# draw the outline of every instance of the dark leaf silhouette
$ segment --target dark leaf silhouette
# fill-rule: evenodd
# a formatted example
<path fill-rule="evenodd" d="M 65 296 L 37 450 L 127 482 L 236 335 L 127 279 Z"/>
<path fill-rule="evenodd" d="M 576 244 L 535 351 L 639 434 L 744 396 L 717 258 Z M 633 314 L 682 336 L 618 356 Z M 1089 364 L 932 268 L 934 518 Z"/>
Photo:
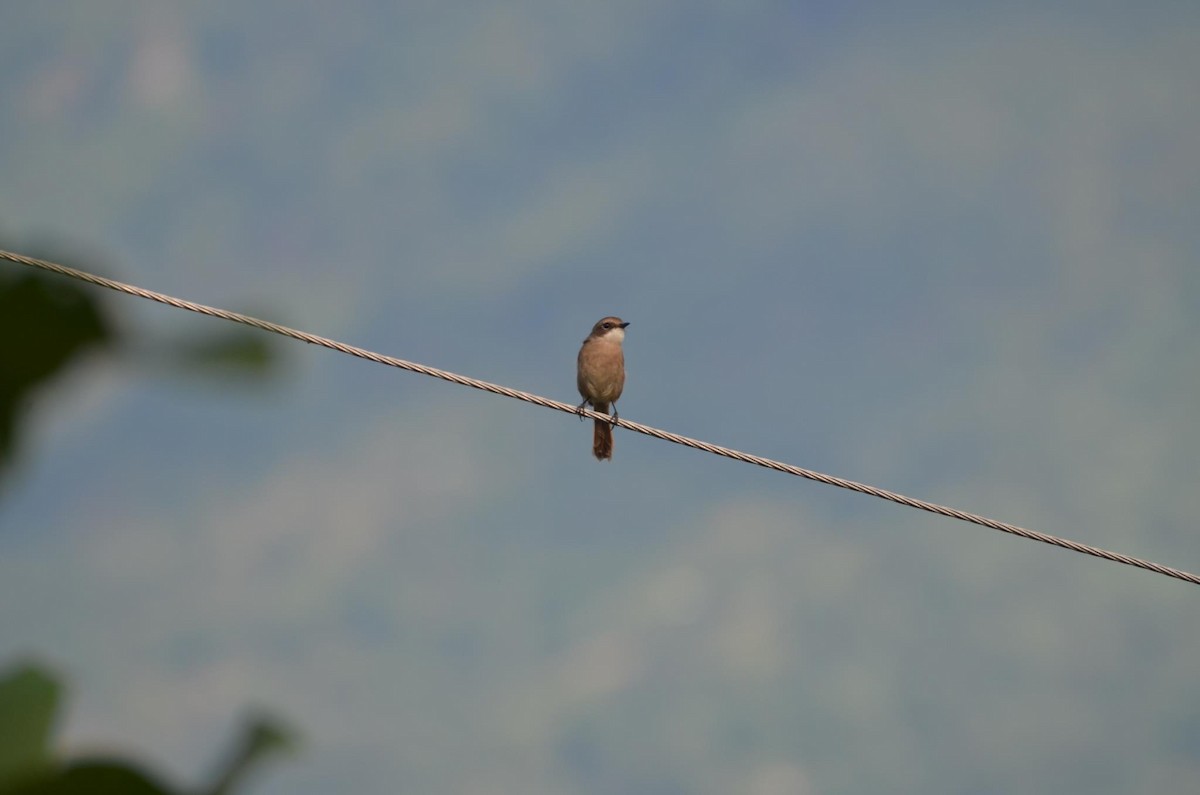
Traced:
<path fill-rule="evenodd" d="M 113 342 L 113 326 L 93 290 L 50 275 L 5 268 L 0 270 L 0 469 L 12 461 L 19 439 L 19 422 L 34 393 L 62 372 L 69 364 L 88 351 L 101 348 Z"/>
<path fill-rule="evenodd" d="M 167 784 L 150 773 L 138 762 L 113 756 L 62 760 L 57 757 L 51 744 L 62 688 L 57 679 L 45 669 L 33 664 L 21 664 L 0 678 L 0 795 L 178 795 L 196 791 Z M 280 720 L 258 714 L 247 720 L 239 740 L 228 761 L 221 765 L 208 792 L 214 795 L 229 795 L 242 788 L 249 775 L 270 757 L 298 746 L 297 738 Z"/>
<path fill-rule="evenodd" d="M 6 783 L 19 781 L 42 773 L 50 767 L 52 757 L 50 741 L 61 697 L 61 687 L 53 677 L 44 670 L 32 664 L 21 664 L 0 678 L 0 790 Z"/>
<path fill-rule="evenodd" d="M 168 788 L 157 782 L 148 774 L 129 763 L 108 759 L 82 761 L 68 765 L 60 773 L 31 782 L 10 791 L 11 795 L 172 795 L 179 791 Z"/>

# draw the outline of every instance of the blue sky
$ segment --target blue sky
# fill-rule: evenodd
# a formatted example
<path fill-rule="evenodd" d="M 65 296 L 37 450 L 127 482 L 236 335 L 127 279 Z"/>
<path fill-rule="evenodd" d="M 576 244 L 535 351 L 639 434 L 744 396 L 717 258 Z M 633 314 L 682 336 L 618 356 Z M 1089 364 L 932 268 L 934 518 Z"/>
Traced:
<path fill-rule="evenodd" d="M 118 278 L 188 299 L 253 313 L 369 348 L 572 402 L 576 348 L 599 316 L 630 319 L 625 417 L 1196 571 L 1197 395 L 1200 15 L 1188 4 L 994 4 L 610 3 L 571 8 L 536 2 L 392 4 L 70 3 L 17 10 L 0 35 L 0 231 L 11 241 L 55 240 L 96 257 Z M 265 704 L 288 716 L 309 737 L 306 754 L 261 780 L 260 792 L 485 792 L 1182 791 L 1200 775 L 1200 697 L 1191 683 L 1198 635 L 1191 587 L 618 432 L 614 462 L 599 466 L 588 454 L 590 430 L 571 418 L 294 344 L 285 377 L 262 389 L 156 378 L 130 359 L 91 362 L 60 385 L 35 412 L 27 457 L 0 502 L 0 660 L 33 653 L 62 667 L 74 685 L 66 737 L 72 748 L 137 748 L 179 779 L 196 780 L 245 706 Z M 140 336 L 174 338 L 217 322 L 115 296 L 113 306 Z"/>

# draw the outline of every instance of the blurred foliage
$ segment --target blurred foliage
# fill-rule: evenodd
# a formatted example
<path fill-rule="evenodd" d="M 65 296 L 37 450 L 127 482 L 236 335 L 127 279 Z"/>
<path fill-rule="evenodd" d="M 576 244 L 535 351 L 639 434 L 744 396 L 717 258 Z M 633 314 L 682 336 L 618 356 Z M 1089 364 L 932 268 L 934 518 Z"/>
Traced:
<path fill-rule="evenodd" d="M 257 714 L 246 721 L 240 738 L 226 762 L 219 767 L 210 785 L 199 790 L 183 788 L 166 783 L 133 761 L 112 756 L 62 759 L 55 754 L 52 745 L 52 730 L 58 711 L 62 688 L 55 676 L 37 664 L 18 664 L 0 676 L 0 795 L 180 795 L 197 792 L 213 795 L 229 795 L 243 786 L 249 775 L 271 757 L 295 748 L 299 742 L 293 732 L 278 720 Z"/>
<path fill-rule="evenodd" d="M 191 335 L 176 342 L 132 345 L 128 324 L 118 323 L 112 300 L 130 300 L 107 294 L 103 289 L 74 282 L 67 278 L 6 261 L 0 263 L 0 475 L 16 460 L 20 445 L 19 424 L 37 394 L 89 354 L 122 352 L 177 377 L 221 378 L 224 385 L 232 378 L 243 384 L 258 382 L 275 371 L 281 356 L 276 342 L 262 332 L 236 327 L 220 327 Z M 25 252 L 64 264 L 75 258 Z M 95 270 L 84 263 L 82 270 Z"/>
<path fill-rule="evenodd" d="M 0 469 L 10 463 L 16 451 L 18 422 L 35 392 L 64 371 L 68 365 L 90 350 L 103 349 L 114 344 L 113 324 L 92 290 L 59 277 L 25 270 L 11 263 L 4 263 L 9 267 L 0 268 Z"/>
<path fill-rule="evenodd" d="M 167 372 L 209 378 L 216 376 L 252 382 L 270 373 L 280 357 L 272 340 L 260 332 L 223 328 L 157 346 L 130 345 L 128 325 L 118 323 L 105 291 L 5 261 L 0 269 L 0 472 L 9 467 L 19 454 L 20 424 L 39 393 L 88 355 L 125 353 L 148 363 L 168 362 Z M 56 676 L 38 665 L 21 664 L 0 676 L 0 795 L 70 795 L 77 793 L 125 795 L 168 795 L 192 791 L 166 784 L 132 761 L 109 757 L 59 759 L 53 750 L 52 737 L 63 689 Z M 247 720 L 241 739 L 204 792 L 223 795 L 235 792 L 266 758 L 296 747 L 294 734 L 276 719 L 259 715 Z M 65 257 L 42 257 L 67 264 Z"/>
<path fill-rule="evenodd" d="M 241 741 L 215 778 L 214 783 L 208 791 L 213 795 L 230 795 L 262 761 L 272 756 L 295 751 L 299 743 L 295 734 L 270 716 L 260 714 L 247 721 Z"/>
<path fill-rule="evenodd" d="M 61 688 L 55 679 L 46 672 L 34 666 L 26 665 L 17 668 L 0 681 L 0 784 L 43 771 L 50 765 L 50 739 L 61 696 Z"/>
<path fill-rule="evenodd" d="M 243 375 L 253 377 L 267 373 L 276 362 L 276 351 L 270 336 L 266 333 L 235 327 L 201 338 L 191 338 L 178 343 L 172 352 L 177 355 L 172 359 L 186 373 L 200 372 L 206 376 L 214 374 L 224 374 L 236 377 Z"/>

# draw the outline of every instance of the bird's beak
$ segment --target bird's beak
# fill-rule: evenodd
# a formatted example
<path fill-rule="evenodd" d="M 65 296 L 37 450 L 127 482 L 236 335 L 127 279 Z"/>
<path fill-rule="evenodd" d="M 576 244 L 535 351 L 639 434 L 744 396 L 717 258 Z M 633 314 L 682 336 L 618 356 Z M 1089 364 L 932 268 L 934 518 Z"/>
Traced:
<path fill-rule="evenodd" d="M 624 329 L 625 328 L 631 324 L 628 322 L 623 322 L 620 324 L 620 328 Z"/>

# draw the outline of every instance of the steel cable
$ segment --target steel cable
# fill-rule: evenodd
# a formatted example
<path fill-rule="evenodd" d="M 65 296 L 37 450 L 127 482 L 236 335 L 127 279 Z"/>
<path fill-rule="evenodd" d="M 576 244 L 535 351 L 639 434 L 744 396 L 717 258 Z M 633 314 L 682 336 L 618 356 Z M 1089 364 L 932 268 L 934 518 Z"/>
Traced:
<path fill-rule="evenodd" d="M 374 362 L 414 372 L 564 412 L 601 420 L 632 431 L 713 454 L 875 497 L 902 505 L 1118 563 L 1143 569 L 1200 586 L 1200 575 L 1007 523 L 885 490 L 676 434 L 639 423 L 612 417 L 548 398 L 374 352 L 249 316 L 180 299 L 47 261 L 0 250 L 0 258 L 178 308 L 242 324 Z"/>

